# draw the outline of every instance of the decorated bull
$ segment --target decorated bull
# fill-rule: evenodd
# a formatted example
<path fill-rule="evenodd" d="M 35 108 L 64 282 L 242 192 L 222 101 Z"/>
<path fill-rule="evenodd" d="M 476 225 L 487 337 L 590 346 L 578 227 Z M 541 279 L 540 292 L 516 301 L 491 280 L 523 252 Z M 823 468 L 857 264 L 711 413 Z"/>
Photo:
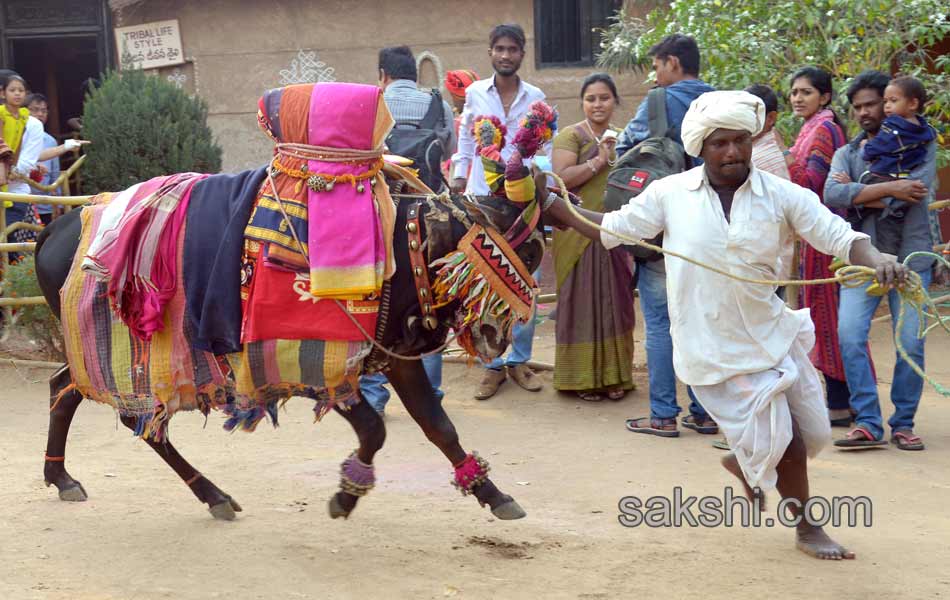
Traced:
<path fill-rule="evenodd" d="M 294 395 L 314 399 L 317 419 L 332 409 L 344 417 L 357 433 L 359 448 L 342 462 L 340 489 L 328 502 L 331 517 L 347 517 L 375 482 L 373 459 L 386 437 L 382 418 L 359 397 L 357 377 L 363 372 L 384 371 L 411 416 L 454 467 L 454 484 L 502 519 L 523 518 L 524 510 L 490 480 L 486 460 L 465 450 L 425 375 L 418 357 L 442 349 L 451 329 L 462 348 L 485 360 L 505 351 L 513 322 L 532 317 L 535 284 L 531 277 L 544 252 L 535 187 L 524 168 L 511 170 L 507 187 L 512 193 L 477 199 L 433 195 L 411 172 L 383 157 L 382 141 L 393 123 L 377 87 L 350 84 L 320 83 L 273 89 L 259 100 L 259 123 L 276 146 L 269 166 L 233 175 L 180 174 L 153 179 L 118 193 L 97 195 L 92 205 L 56 220 L 38 236 L 35 268 L 44 295 L 64 327 L 68 364 L 51 378 L 51 409 L 44 478 L 67 501 L 85 501 L 87 491 L 65 469 L 65 445 L 72 417 L 84 397 L 108 404 L 180 477 L 216 519 L 233 519 L 241 506 L 185 460 L 168 438 L 169 419 L 180 410 L 221 411 L 226 415 L 225 428 L 252 431 L 262 419 L 277 423 L 279 404 Z M 536 137 L 549 138 L 555 121 L 548 108 L 546 122 L 529 124 Z M 390 194 L 390 185 L 413 188 L 418 194 Z"/>

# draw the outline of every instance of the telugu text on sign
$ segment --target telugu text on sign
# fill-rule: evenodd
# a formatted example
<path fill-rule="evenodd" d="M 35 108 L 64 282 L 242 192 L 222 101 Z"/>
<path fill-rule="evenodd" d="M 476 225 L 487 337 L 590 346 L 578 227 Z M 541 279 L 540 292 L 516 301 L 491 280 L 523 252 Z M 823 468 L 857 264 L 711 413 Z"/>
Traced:
<path fill-rule="evenodd" d="M 167 20 L 114 29 L 120 66 L 121 70 L 138 69 L 149 69 L 186 63 L 183 54 L 178 20 Z"/>

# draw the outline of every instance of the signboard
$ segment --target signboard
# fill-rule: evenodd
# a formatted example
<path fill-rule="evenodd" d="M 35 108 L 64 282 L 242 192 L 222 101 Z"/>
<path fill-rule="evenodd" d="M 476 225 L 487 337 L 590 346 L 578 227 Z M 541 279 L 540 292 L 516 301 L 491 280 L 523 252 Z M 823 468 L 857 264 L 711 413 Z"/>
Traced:
<path fill-rule="evenodd" d="M 114 29 L 115 33 L 120 70 L 138 69 L 149 69 L 186 63 L 183 54 L 178 19 L 161 21 Z"/>

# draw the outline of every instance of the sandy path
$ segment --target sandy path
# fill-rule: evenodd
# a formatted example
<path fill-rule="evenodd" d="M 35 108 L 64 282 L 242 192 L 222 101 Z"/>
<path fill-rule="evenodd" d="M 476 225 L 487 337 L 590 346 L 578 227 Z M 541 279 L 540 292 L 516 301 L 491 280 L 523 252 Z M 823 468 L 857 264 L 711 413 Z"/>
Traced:
<path fill-rule="evenodd" d="M 330 521 L 324 504 L 336 488 L 337 465 L 356 444 L 346 423 L 334 415 L 313 426 L 307 401 L 292 401 L 277 431 L 265 426 L 252 435 L 221 432 L 221 418 L 182 414 L 171 429 L 176 444 L 203 472 L 242 503 L 245 511 L 235 523 L 216 522 L 146 446 L 128 435 L 105 406 L 82 405 L 71 432 L 68 466 L 91 494 L 86 504 L 62 504 L 43 484 L 41 470 L 46 427 L 46 389 L 43 372 L 0 370 L 0 541 L 0 599 L 265 598 L 575 598 L 684 597 L 694 594 L 709 598 L 814 597 L 945 597 L 949 595 L 950 401 L 927 389 L 919 415 L 918 430 L 929 446 L 923 454 L 886 450 L 851 454 L 829 449 L 810 465 L 814 492 L 825 495 L 867 495 L 874 501 L 873 527 L 835 530 L 833 534 L 860 555 L 856 561 L 824 564 L 794 551 L 790 530 L 726 528 L 627 529 L 618 525 L 617 501 L 624 496 L 670 495 L 677 484 L 689 495 L 720 495 L 731 482 L 718 466 L 719 451 L 710 448 L 710 438 L 686 431 L 680 439 L 666 440 L 624 432 L 623 418 L 647 414 L 646 384 L 621 403 L 585 404 L 549 390 L 533 395 L 507 383 L 498 397 L 484 403 L 469 399 L 480 373 L 455 364 L 446 367 L 447 407 L 467 448 L 476 448 L 492 462 L 494 480 L 527 509 L 527 519 L 502 523 L 449 486 L 450 468 L 396 401 L 387 412 L 388 440 L 377 460 L 379 483 L 348 521 Z M 928 349 L 931 371 L 942 381 L 950 384 L 950 340 L 936 333 Z M 874 346 L 885 395 L 894 361 L 887 330 L 876 326 Z M 552 359 L 551 323 L 539 328 L 538 358 Z"/>

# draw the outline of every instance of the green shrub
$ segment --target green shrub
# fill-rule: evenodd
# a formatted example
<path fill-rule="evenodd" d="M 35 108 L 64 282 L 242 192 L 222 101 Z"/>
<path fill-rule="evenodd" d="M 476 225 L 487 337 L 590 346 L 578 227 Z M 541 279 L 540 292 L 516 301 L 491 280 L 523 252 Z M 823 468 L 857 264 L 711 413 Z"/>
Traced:
<path fill-rule="evenodd" d="M 16 307 L 12 323 L 3 326 L 11 326 L 23 337 L 35 343 L 35 350 L 46 358 L 53 360 L 66 360 L 61 326 L 47 304 Z M 33 255 L 22 256 L 18 263 L 9 266 L 3 281 L 5 296 L 19 298 L 38 296 L 43 296 L 36 277 Z"/>
<path fill-rule="evenodd" d="M 139 70 L 107 73 L 100 86 L 89 93 L 84 104 L 82 137 L 93 142 L 86 150 L 88 159 L 83 171 L 84 180 L 94 192 L 119 191 L 139 182 L 158 176 L 182 172 L 214 173 L 220 171 L 222 150 L 215 142 L 207 122 L 207 105 L 199 98 L 190 96 L 162 78 L 147 75 Z"/>

